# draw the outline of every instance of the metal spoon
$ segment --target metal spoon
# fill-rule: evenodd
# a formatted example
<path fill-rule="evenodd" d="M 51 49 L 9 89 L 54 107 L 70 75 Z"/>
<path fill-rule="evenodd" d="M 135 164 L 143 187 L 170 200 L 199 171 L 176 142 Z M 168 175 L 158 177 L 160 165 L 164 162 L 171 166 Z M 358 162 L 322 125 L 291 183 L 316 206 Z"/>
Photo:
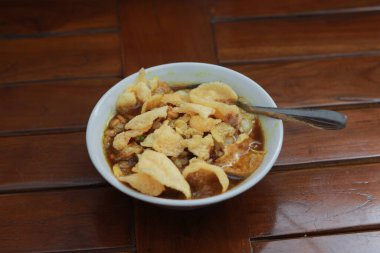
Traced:
<path fill-rule="evenodd" d="M 318 129 L 337 130 L 345 128 L 347 120 L 347 116 L 341 113 L 335 112 L 337 111 L 318 109 L 287 109 L 264 107 L 254 106 L 250 105 L 244 101 L 240 97 L 236 104 L 236 105 L 240 107 L 248 112 L 256 114 L 264 115 L 270 117 L 287 121 L 293 121 L 300 122 Z M 171 87 L 175 90 L 186 89 L 191 89 L 200 85 L 198 84 L 192 84 L 188 85 L 182 85 Z"/>
<path fill-rule="evenodd" d="M 315 128 L 321 129 L 332 130 L 337 130 L 345 128 L 347 120 L 347 116 L 341 113 L 335 111 L 319 109 L 288 109 L 274 108 L 254 106 L 249 105 L 240 100 L 238 100 L 236 104 L 243 109 L 249 112 L 263 115 L 282 120 L 289 121 L 295 121 L 306 124 Z"/>

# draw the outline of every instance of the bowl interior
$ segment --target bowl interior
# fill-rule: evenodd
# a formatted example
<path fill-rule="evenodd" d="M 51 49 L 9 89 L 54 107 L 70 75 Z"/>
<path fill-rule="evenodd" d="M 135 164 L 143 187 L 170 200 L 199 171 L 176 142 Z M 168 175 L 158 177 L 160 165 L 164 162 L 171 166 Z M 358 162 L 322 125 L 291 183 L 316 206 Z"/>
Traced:
<path fill-rule="evenodd" d="M 109 120 L 115 113 L 115 102 L 119 94 L 135 80 L 137 72 L 119 82 L 104 94 L 95 107 L 90 117 L 87 128 L 86 137 L 87 145 L 90 157 L 95 166 L 101 175 L 111 184 L 121 191 L 131 196 L 150 203 L 172 207 L 192 207 L 206 205 L 218 202 L 232 197 L 248 189 L 258 182 L 270 170 L 278 156 L 281 148 L 283 136 L 283 127 L 281 121 L 266 117 L 259 116 L 264 131 L 265 145 L 265 149 L 267 153 L 260 167 L 249 177 L 236 187 L 222 194 L 203 199 L 191 200 L 176 200 L 153 197 L 142 194 L 124 185 L 115 178 L 104 156 L 102 145 L 102 140 L 103 132 Z M 275 103 L 267 93 L 256 83 L 242 74 L 220 66 L 201 63 L 172 63 L 158 66 L 146 69 L 147 78 L 157 77 L 161 80 L 173 83 L 200 83 L 212 81 L 220 81 L 229 84 L 239 96 L 241 96 L 254 105 L 276 107 Z"/>

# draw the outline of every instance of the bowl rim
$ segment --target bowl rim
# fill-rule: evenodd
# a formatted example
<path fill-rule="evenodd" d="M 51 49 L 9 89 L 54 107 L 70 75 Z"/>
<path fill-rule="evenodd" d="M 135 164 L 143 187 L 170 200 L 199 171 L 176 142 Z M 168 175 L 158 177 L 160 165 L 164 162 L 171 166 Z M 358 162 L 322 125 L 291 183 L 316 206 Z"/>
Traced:
<path fill-rule="evenodd" d="M 278 121 L 279 138 L 273 154 L 266 167 L 263 171 L 250 179 L 223 193 L 210 197 L 199 199 L 182 200 L 174 199 L 168 199 L 151 196 L 143 194 L 125 185 L 122 187 L 117 186 L 109 179 L 101 165 L 96 163 L 96 147 L 90 145 L 91 132 L 90 130 L 92 125 L 96 123 L 96 114 L 100 109 L 108 97 L 111 92 L 116 86 L 123 85 L 126 79 L 137 76 L 138 72 L 136 72 L 124 78 L 107 90 L 98 101 L 92 111 L 87 124 L 86 133 L 86 142 L 88 153 L 93 164 L 97 170 L 107 182 L 120 191 L 132 197 L 148 203 L 159 205 L 178 207 L 192 207 L 208 205 L 223 201 L 239 195 L 252 187 L 256 184 L 270 171 L 278 157 L 282 147 L 283 141 L 283 125 L 281 120 Z M 266 96 L 273 107 L 277 107 L 271 96 L 258 84 L 254 81 L 246 76 L 234 70 L 214 64 L 195 62 L 177 62 L 173 63 L 168 63 L 147 68 L 145 72 L 153 71 L 174 66 L 188 66 L 213 68 L 222 71 L 228 72 L 239 77 L 256 86 Z M 106 159 L 102 150 L 103 155 L 102 159 Z M 106 167 L 109 171 L 112 168 Z"/>

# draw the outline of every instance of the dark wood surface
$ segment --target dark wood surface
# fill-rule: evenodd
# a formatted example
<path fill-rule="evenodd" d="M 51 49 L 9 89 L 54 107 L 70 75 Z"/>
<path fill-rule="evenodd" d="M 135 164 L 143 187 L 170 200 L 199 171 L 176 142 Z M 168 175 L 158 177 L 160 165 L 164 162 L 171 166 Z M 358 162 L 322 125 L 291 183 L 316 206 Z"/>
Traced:
<path fill-rule="evenodd" d="M 0 252 L 166 252 L 269 253 L 286 252 L 378 252 L 380 224 L 380 108 L 380 35 L 378 27 L 380 20 L 380 1 L 371 0 L 349 1 L 313 1 L 297 0 L 290 3 L 270 0 L 265 2 L 241 0 L 204 1 L 70 0 L 25 0 L 0 1 L 0 184 Z M 169 210 L 134 200 L 110 187 L 97 172 L 89 159 L 85 144 L 86 123 L 93 106 L 106 90 L 121 79 L 141 68 L 177 61 L 197 61 L 221 64 L 246 74 L 265 88 L 281 107 L 319 107 L 336 109 L 348 115 L 347 129 L 337 132 L 315 130 L 295 123 L 286 123 L 283 149 L 273 170 L 253 188 L 234 198 L 214 206 L 188 211 Z"/>
<path fill-rule="evenodd" d="M 0 4 L 0 14 L 1 18 L 0 29 L 0 36 L 11 38 L 12 36 L 19 37 L 27 35 L 36 36 L 47 36 L 56 33 L 69 32 L 105 30 L 115 30 L 118 26 L 116 11 L 117 2 L 114 0 L 105 1 L 101 0 L 68 0 L 64 1 L 56 0 L 41 0 L 37 1 L 23 0 L 11 1 L 13 0 L 2 0 Z"/>
<path fill-rule="evenodd" d="M 232 1 L 226 0 L 212 0 L 210 6 L 211 12 L 214 18 L 220 19 L 241 18 L 271 17 L 276 16 L 308 14 L 313 15 L 326 13 L 355 12 L 368 9 L 372 10 L 380 5 L 378 0 L 351 0 L 343 1 L 339 0 L 321 1 L 298 0 L 288 1 L 263 1 L 259 3 L 251 0 L 236 0 Z"/>
<path fill-rule="evenodd" d="M 219 23 L 215 23 L 216 42 L 219 60 L 223 63 L 240 62 L 255 62 L 279 60 L 294 59 L 305 59 L 323 57 L 354 55 L 360 53 L 374 53 L 380 49 L 380 30 L 376 28 L 380 20 L 379 12 L 367 13 L 332 14 L 321 16 L 290 17 L 275 19 L 269 19 L 234 21 Z"/>
<path fill-rule="evenodd" d="M 76 79 L 68 80 L 37 81 L 31 85 L 16 85 L 0 86 L 0 112 L 4 120 L 0 121 L 0 135 L 5 132 L 10 132 L 51 128 L 85 127 L 89 116 L 96 102 L 109 88 L 120 80 L 120 78 L 102 78 L 97 78 Z M 28 110 L 24 110 L 27 106 Z"/>

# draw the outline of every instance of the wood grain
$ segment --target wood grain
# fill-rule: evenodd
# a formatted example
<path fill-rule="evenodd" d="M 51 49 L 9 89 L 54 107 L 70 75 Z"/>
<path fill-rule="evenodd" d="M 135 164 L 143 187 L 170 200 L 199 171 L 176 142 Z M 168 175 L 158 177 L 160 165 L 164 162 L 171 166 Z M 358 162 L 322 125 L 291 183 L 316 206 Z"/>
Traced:
<path fill-rule="evenodd" d="M 323 252 L 336 253 L 340 252 L 351 253 L 360 253 L 364 252 L 369 253 L 376 253 L 380 247 L 380 232 L 376 231 L 374 232 L 366 232 L 346 234 L 315 237 L 309 237 L 294 239 L 271 241 L 257 241 L 252 242 L 252 252 L 259 253 L 303 252 L 316 253 Z"/>
<path fill-rule="evenodd" d="M 109 88 L 120 80 L 119 78 L 98 78 L 96 79 L 88 79 L 41 82 L 30 85 L 12 85 L 5 87 L 0 87 L 0 113 L 3 119 L 0 123 L 0 133 L 3 131 L 15 131 L 28 129 L 55 128 L 62 128 L 80 126 L 86 125 L 90 114 L 97 101 Z"/>
<path fill-rule="evenodd" d="M 96 0 L 87 1 L 85 0 L 68 0 L 64 1 L 54 0 L 41 0 L 37 1 L 21 0 L 16 1 L 6 0 L 0 2 L 0 36 L 14 36 L 32 34 L 66 32 L 96 29 L 108 29 L 117 27 L 116 4 L 115 0 L 108 1 Z"/>
<path fill-rule="evenodd" d="M 376 7 L 380 4 L 378 0 L 353 0 L 343 1 L 339 0 L 325 1 L 294 0 L 290 2 L 286 1 L 277 1 L 271 0 L 267 1 L 237 0 L 232 1 L 226 0 L 213 0 L 211 6 L 211 12 L 214 17 L 223 18 L 239 18 L 276 15 L 286 15 L 304 13 L 316 13 L 346 11 L 355 10 L 368 7 Z"/>
<path fill-rule="evenodd" d="M 380 30 L 376 28 L 380 20 L 380 16 L 378 12 L 372 13 L 343 14 L 335 15 L 283 18 L 279 19 L 269 19 L 215 24 L 216 40 L 218 51 L 218 58 L 222 63 L 233 62 L 247 62 L 267 61 L 276 59 L 299 58 L 308 58 L 325 56 L 354 54 L 360 52 L 380 51 Z"/>
<path fill-rule="evenodd" d="M 134 248 L 133 215 L 130 199 L 112 188 L 106 188 L 71 190 L 2 195 L 0 197 L 1 202 L 0 219 L 2 225 L 0 231 L 0 241 L 2 252 L 36 252 L 69 251 L 122 246 Z"/>
<path fill-rule="evenodd" d="M 290 165 L 311 163 L 318 162 L 336 162 L 341 160 L 345 160 L 375 157 L 379 157 L 380 153 L 380 147 L 378 144 L 380 140 L 380 134 L 377 130 L 380 123 L 380 108 L 374 108 L 372 109 L 366 109 L 342 111 L 348 116 L 348 122 L 347 126 L 344 130 L 334 131 L 323 131 L 306 126 L 301 125 L 297 123 L 285 123 L 284 144 L 280 156 L 276 163 L 278 165 Z"/>
<path fill-rule="evenodd" d="M 137 71 L 140 67 L 148 67 L 166 63 L 183 61 L 216 62 L 213 46 L 211 27 L 208 14 L 207 2 L 199 0 L 193 1 L 177 1 L 173 0 L 165 1 L 140 1 L 134 0 L 130 1 L 120 0 L 120 22 L 121 36 L 123 48 L 124 66 L 124 73 L 127 75 Z"/>
<path fill-rule="evenodd" d="M 229 67 L 246 75 L 254 80 L 262 86 L 275 100 L 278 106 L 287 107 L 294 107 L 333 106 L 352 105 L 360 103 L 380 103 L 380 57 L 376 56 L 374 57 L 361 57 L 319 60 L 305 61 L 285 62 L 262 64 L 246 64 Z M 346 98 L 353 98 L 350 101 L 344 100 Z"/>
<path fill-rule="evenodd" d="M 38 135 L 34 136 L 6 137 L 0 137 L 0 171 L 1 175 L 0 182 L 0 191 L 15 191 L 37 189 L 67 187 L 100 184 L 104 184 L 104 181 L 93 166 L 88 156 L 85 141 L 85 133 L 68 133 L 66 134 Z"/>
<path fill-rule="evenodd" d="M 21 190 L 101 184 L 104 182 L 94 169 L 88 157 L 85 142 L 85 133 L 67 133 L 59 134 L 11 137 L 0 137 L 0 172 L 3 176 L 0 180 L 0 191 L 17 191 Z M 380 138 L 376 127 L 380 124 L 380 108 L 344 111 L 348 116 L 349 120 L 347 129 L 340 131 L 324 131 L 312 129 L 308 127 L 290 123 L 285 125 L 285 136 L 283 148 L 278 161 L 276 169 L 281 170 L 283 166 L 290 167 L 294 166 L 301 167 L 316 163 L 334 163 L 346 160 L 376 158 L 380 157 L 380 151 L 378 143 Z"/>
<path fill-rule="evenodd" d="M 0 83 L 20 82 L 40 80 L 71 78 L 95 76 L 116 76 L 121 74 L 121 68 L 119 39 L 117 34 L 109 33 L 99 34 L 71 36 L 63 36 L 44 38 L 34 38 L 18 40 L 0 40 L 0 79 Z"/>
<path fill-rule="evenodd" d="M 268 175 L 256 186 L 239 196 L 217 205 L 189 211 L 180 211 L 166 210 L 140 203 L 136 204 L 136 224 L 137 252 L 168 252 L 239 252 L 246 253 L 250 252 L 249 238 L 300 233 L 334 230 L 357 230 L 375 226 L 379 227 L 380 218 L 380 164 L 374 164 L 342 166 L 301 170 L 275 172 Z M 288 251 L 292 252 L 308 252 L 306 251 Z"/>

